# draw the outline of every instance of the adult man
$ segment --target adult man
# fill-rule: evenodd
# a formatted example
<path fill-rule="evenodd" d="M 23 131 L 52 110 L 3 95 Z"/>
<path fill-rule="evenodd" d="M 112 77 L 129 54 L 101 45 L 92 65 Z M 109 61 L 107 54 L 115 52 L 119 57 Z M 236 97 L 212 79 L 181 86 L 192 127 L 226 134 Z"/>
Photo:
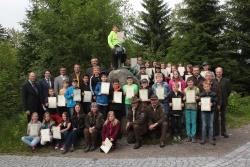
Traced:
<path fill-rule="evenodd" d="M 60 75 L 55 78 L 54 81 L 54 87 L 55 93 L 57 96 L 60 90 L 61 88 L 62 90 L 63 85 L 63 81 L 67 80 L 68 82 L 69 80 L 69 78 L 66 74 L 66 69 L 65 67 L 61 67 L 60 70 Z"/>
<path fill-rule="evenodd" d="M 193 69 L 193 73 L 192 71 L 193 75 L 194 76 L 189 77 L 193 80 L 195 86 L 199 88 L 201 91 L 203 87 L 202 84 L 204 80 L 204 79 L 200 74 L 200 70 L 199 66 L 194 66 Z"/>
<path fill-rule="evenodd" d="M 127 117 L 127 123 L 126 127 L 127 133 L 127 140 L 129 144 L 134 143 L 135 141 L 134 149 L 137 149 L 141 147 L 142 145 L 143 136 L 147 131 L 147 113 L 146 109 L 137 97 L 133 97 L 132 102 L 132 106 L 129 111 Z"/>
<path fill-rule="evenodd" d="M 40 83 L 41 89 L 41 91 L 43 99 L 44 101 L 48 96 L 48 92 L 49 88 L 54 88 L 54 82 L 52 78 L 51 77 L 51 72 L 48 70 L 47 69 L 44 73 L 44 78 L 40 80 L 39 85 Z"/>
<path fill-rule="evenodd" d="M 74 67 L 74 71 L 72 75 L 71 73 L 70 79 L 71 83 L 73 80 L 77 80 L 78 82 L 77 86 L 78 86 L 79 89 L 80 85 L 82 85 L 82 81 L 83 83 L 82 78 L 83 76 L 80 70 L 80 65 L 79 64 L 75 64 Z"/>
<path fill-rule="evenodd" d="M 91 67 L 87 68 L 86 73 L 90 78 L 93 74 L 93 68 L 99 66 L 98 64 L 99 64 L 98 58 L 91 58 L 90 64 L 91 62 Z M 100 67 L 101 72 L 107 72 L 105 69 Z"/>
<path fill-rule="evenodd" d="M 163 105 L 159 102 L 158 98 L 156 95 L 152 95 L 150 98 L 151 103 L 148 109 L 149 126 L 148 128 L 151 134 L 159 135 L 160 133 L 160 147 L 164 147 L 165 145 L 166 137 L 166 133 L 168 126 L 166 113 L 164 111 Z"/>
<path fill-rule="evenodd" d="M 28 76 L 28 79 L 22 87 L 22 99 L 24 107 L 25 112 L 26 111 L 28 123 L 30 121 L 32 113 L 35 112 L 37 112 L 39 116 L 39 120 L 42 120 L 42 117 L 44 112 L 42 108 L 42 102 L 43 104 L 41 89 L 39 84 L 37 83 L 36 82 L 36 75 L 34 72 L 30 72 Z"/>
<path fill-rule="evenodd" d="M 220 113 L 221 119 L 221 123 L 219 123 L 219 116 L 217 113 L 215 116 L 215 136 L 218 136 L 219 134 L 219 125 L 221 125 L 221 135 L 225 137 L 223 138 L 227 138 L 229 137 L 227 133 L 226 126 L 226 114 L 228 102 L 228 98 L 231 92 L 231 84 L 229 79 L 223 77 L 223 68 L 221 67 L 217 67 L 215 70 L 216 75 L 215 82 L 217 84 L 218 90 L 218 110 Z"/>
<path fill-rule="evenodd" d="M 209 67 L 210 69 L 210 64 L 209 66 L 208 62 L 203 62 L 202 66 L 203 68 L 203 69 L 200 73 L 200 74 L 204 79 L 205 77 L 207 72 L 211 72 L 213 78 L 215 78 L 214 72 L 210 71 Z"/>

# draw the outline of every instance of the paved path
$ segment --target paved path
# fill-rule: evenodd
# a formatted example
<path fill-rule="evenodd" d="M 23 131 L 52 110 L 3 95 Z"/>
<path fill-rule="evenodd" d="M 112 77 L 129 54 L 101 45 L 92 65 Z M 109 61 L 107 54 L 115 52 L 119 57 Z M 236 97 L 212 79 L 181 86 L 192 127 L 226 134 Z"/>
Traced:
<path fill-rule="evenodd" d="M 8 155 L 4 156 L 0 156 L 0 167 L 55 167 L 59 166 L 64 167 L 77 167 L 81 166 L 98 167 L 123 167 L 127 166 L 132 167 L 141 167 L 139 166 L 148 167 L 155 167 L 153 166 L 162 167 L 250 167 L 250 142 L 249 142 L 230 153 L 222 157 L 181 157 L 173 158 L 175 157 L 159 158 L 145 158 L 123 159 L 101 158 L 100 159 L 86 158 L 79 158 L 57 157 L 49 157 L 27 156 L 14 156 Z"/>

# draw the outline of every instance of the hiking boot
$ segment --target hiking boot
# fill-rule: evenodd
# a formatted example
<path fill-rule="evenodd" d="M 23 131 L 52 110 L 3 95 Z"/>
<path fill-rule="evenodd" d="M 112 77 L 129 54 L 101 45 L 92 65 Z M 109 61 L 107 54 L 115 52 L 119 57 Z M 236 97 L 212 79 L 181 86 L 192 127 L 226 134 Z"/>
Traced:
<path fill-rule="evenodd" d="M 226 134 L 221 135 L 225 138 L 229 138 L 229 135 L 225 133 Z"/>
<path fill-rule="evenodd" d="M 204 139 L 203 141 L 202 139 L 200 142 L 201 145 L 204 145 L 205 143 Z"/>
<path fill-rule="evenodd" d="M 84 150 L 85 153 L 90 151 L 90 146 L 86 146 L 86 148 Z"/>

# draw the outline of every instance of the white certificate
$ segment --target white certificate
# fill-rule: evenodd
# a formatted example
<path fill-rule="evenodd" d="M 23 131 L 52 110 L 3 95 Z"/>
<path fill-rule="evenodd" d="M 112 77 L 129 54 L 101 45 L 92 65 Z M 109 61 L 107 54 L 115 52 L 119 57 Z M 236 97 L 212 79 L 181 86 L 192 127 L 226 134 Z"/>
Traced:
<path fill-rule="evenodd" d="M 202 97 L 201 100 L 201 111 L 211 111 L 211 98 L 209 97 Z"/>
<path fill-rule="evenodd" d="M 109 94 L 110 84 L 109 82 L 101 82 L 101 94 L 109 95 L 107 94 Z"/>
<path fill-rule="evenodd" d="M 140 89 L 139 92 L 139 96 L 142 101 L 148 101 L 148 89 Z"/>
<path fill-rule="evenodd" d="M 147 75 L 141 75 L 141 81 L 143 79 L 147 79 L 149 82 L 149 76 Z"/>
<path fill-rule="evenodd" d="M 132 68 L 136 66 L 137 64 L 137 58 L 132 58 L 131 57 L 130 62 Z"/>
<path fill-rule="evenodd" d="M 52 129 L 53 138 L 56 139 L 61 139 L 61 136 L 60 127 L 53 126 Z"/>
<path fill-rule="evenodd" d="M 183 76 L 185 71 L 185 67 L 180 67 L 182 66 L 178 67 L 178 70 L 181 76 Z"/>
<path fill-rule="evenodd" d="M 40 133 L 41 131 L 41 141 L 47 142 L 51 141 L 50 134 L 50 129 L 41 129 Z"/>
<path fill-rule="evenodd" d="M 113 99 L 114 103 L 122 103 L 122 92 L 116 92 L 116 90 L 113 94 Z"/>
<path fill-rule="evenodd" d="M 165 75 L 163 76 L 168 77 L 168 73 L 169 74 L 167 69 L 161 69 L 161 72 Z"/>
<path fill-rule="evenodd" d="M 171 67 L 167 67 L 166 69 L 169 75 L 171 72 Z"/>
<path fill-rule="evenodd" d="M 134 97 L 135 93 L 134 94 L 134 90 L 132 86 L 127 86 L 126 89 L 126 96 L 127 98 L 131 98 Z"/>
<path fill-rule="evenodd" d="M 66 100 L 64 96 L 65 95 L 58 95 L 57 98 L 58 101 L 57 104 L 59 107 L 63 107 L 66 106 Z"/>
<path fill-rule="evenodd" d="M 185 80 L 186 82 L 188 78 L 192 76 L 193 75 L 185 75 Z"/>
<path fill-rule="evenodd" d="M 84 91 L 83 102 L 92 102 L 92 95 L 91 91 Z"/>
<path fill-rule="evenodd" d="M 74 94 L 73 99 L 75 101 L 81 101 L 81 90 L 79 89 L 74 89 L 73 92 L 73 96 Z"/>
<path fill-rule="evenodd" d="M 29 135 L 32 136 L 39 136 L 39 130 L 40 132 L 39 125 L 40 124 L 31 124 L 30 126 L 30 130 Z"/>
<path fill-rule="evenodd" d="M 108 138 L 106 138 L 103 145 L 102 144 L 100 148 L 107 154 L 110 150 L 113 144 L 112 143 Z"/>
<path fill-rule="evenodd" d="M 156 90 L 156 94 L 159 100 L 164 100 L 165 99 L 164 92 L 164 88 L 162 87 L 157 87 Z"/>
<path fill-rule="evenodd" d="M 123 43 L 125 40 L 125 35 L 124 31 L 120 31 L 122 32 L 117 32 L 117 36 L 120 43 Z"/>
<path fill-rule="evenodd" d="M 182 105 L 181 102 L 182 104 L 181 98 L 172 98 L 172 110 L 182 110 Z"/>
<path fill-rule="evenodd" d="M 57 108 L 57 101 L 56 97 L 48 97 L 48 108 Z"/>
<path fill-rule="evenodd" d="M 153 69 L 151 68 L 146 68 L 146 73 L 150 76 L 152 76 Z"/>
<path fill-rule="evenodd" d="M 186 103 L 196 103 L 195 96 L 195 90 L 187 90 L 186 93 Z"/>

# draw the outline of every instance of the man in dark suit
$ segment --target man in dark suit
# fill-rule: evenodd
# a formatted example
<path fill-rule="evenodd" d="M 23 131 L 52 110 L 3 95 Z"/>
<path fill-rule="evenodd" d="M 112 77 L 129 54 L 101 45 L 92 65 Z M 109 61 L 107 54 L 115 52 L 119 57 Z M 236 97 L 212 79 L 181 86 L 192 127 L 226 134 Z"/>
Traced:
<path fill-rule="evenodd" d="M 49 88 L 54 88 L 54 82 L 52 78 L 51 77 L 51 72 L 48 70 L 47 69 L 44 73 L 44 78 L 42 80 L 41 79 L 39 83 L 41 87 L 41 91 L 43 99 L 43 100 L 47 98 L 48 96 L 48 92 Z"/>
<path fill-rule="evenodd" d="M 36 75 L 34 72 L 30 72 L 28 78 L 28 79 L 22 87 L 22 98 L 25 111 L 26 112 L 28 121 L 30 121 L 32 113 L 35 112 L 37 112 L 39 116 L 39 120 L 43 120 L 42 119 L 44 111 L 42 108 L 42 95 L 40 86 L 36 81 Z"/>
<path fill-rule="evenodd" d="M 221 124 L 221 135 L 225 137 L 223 138 L 227 138 L 229 137 L 227 133 L 226 126 L 226 115 L 228 102 L 228 98 L 231 92 L 231 84 L 229 79 L 223 77 L 223 68 L 219 67 L 218 66 L 215 70 L 216 75 L 215 82 L 218 88 L 218 106 L 218 110 L 220 113 L 221 118 L 221 122 L 219 122 L 219 114 L 215 114 L 215 119 L 214 117 L 215 123 L 215 136 L 218 136 L 219 134 L 219 127 Z M 218 113 L 217 111 L 216 113 Z"/>

